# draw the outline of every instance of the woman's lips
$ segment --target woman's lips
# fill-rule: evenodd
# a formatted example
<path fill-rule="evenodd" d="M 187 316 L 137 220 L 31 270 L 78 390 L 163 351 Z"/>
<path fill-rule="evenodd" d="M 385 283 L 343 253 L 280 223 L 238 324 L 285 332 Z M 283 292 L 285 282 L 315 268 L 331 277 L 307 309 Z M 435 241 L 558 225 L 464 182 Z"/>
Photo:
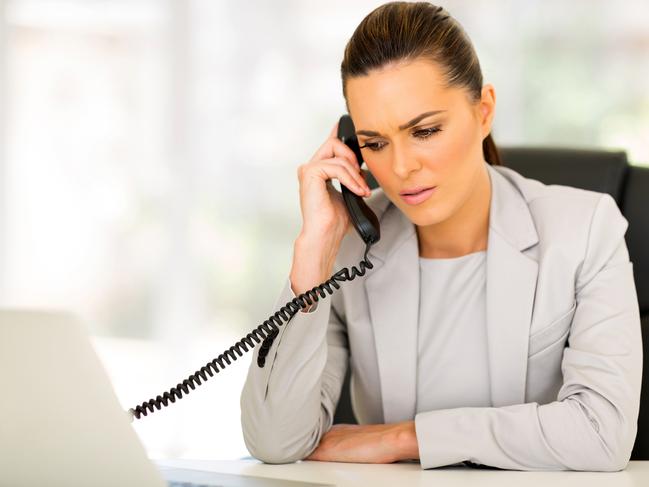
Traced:
<path fill-rule="evenodd" d="M 409 195 L 400 195 L 403 201 L 410 205 L 416 205 L 421 203 L 428 199 L 433 193 L 436 187 L 431 188 L 427 189 L 415 194 Z"/>

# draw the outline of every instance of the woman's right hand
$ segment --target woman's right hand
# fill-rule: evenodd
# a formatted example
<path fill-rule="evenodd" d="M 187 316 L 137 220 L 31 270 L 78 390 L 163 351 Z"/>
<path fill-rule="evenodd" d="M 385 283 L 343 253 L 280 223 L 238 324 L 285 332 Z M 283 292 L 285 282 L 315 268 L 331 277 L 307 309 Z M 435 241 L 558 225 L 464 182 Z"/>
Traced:
<path fill-rule="evenodd" d="M 337 137 L 338 123 L 336 122 L 328 137 L 308 162 L 299 166 L 297 172 L 299 181 L 300 203 L 303 222 L 301 231 L 295 242 L 291 278 L 293 292 L 297 295 L 323 282 L 329 278 L 341 241 L 351 226 L 351 221 L 341 193 L 336 190 L 331 181 L 334 178 L 351 191 L 360 196 L 367 197 L 371 194 L 353 150 Z"/>
<path fill-rule="evenodd" d="M 338 122 L 336 122 L 328 137 L 308 162 L 299 166 L 297 171 L 300 189 L 300 204 L 303 222 L 301 234 L 320 238 L 332 234 L 341 237 L 348 231 L 351 222 L 341 193 L 336 190 L 331 181 L 334 178 L 359 196 L 366 197 L 370 196 L 370 189 L 365 180 L 353 150 L 337 137 Z"/>

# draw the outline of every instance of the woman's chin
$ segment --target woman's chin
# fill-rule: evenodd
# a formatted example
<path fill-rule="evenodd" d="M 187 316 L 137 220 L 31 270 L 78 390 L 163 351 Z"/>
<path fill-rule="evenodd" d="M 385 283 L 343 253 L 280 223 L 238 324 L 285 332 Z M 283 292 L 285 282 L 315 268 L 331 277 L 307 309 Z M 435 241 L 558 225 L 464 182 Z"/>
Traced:
<path fill-rule="evenodd" d="M 418 226 L 427 226 L 436 224 L 446 219 L 446 215 L 443 209 L 439 208 L 439 205 L 421 205 L 420 207 L 412 208 L 414 207 L 401 208 L 402 212 L 409 218 L 412 223 Z"/>

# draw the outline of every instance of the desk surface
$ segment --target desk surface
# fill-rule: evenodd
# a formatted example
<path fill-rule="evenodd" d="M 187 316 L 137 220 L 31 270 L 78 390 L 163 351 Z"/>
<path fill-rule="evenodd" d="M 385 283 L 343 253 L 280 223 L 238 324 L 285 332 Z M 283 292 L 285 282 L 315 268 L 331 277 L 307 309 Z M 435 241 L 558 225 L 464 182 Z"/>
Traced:
<path fill-rule="evenodd" d="M 649 485 L 649 461 L 631 461 L 625 470 L 618 472 L 591 472 L 561 471 L 551 472 L 473 469 L 469 467 L 452 466 L 423 470 L 418 462 L 402 462 L 390 464 L 370 464 L 306 461 L 279 465 L 265 464 L 255 459 L 247 459 L 227 461 L 153 459 L 155 463 L 162 466 L 188 468 L 225 473 L 232 473 L 281 479 L 309 481 L 340 486 L 349 486 L 370 485 L 378 487 L 383 486 L 464 486 L 478 481 L 481 487 L 505 487 L 510 486 L 541 487 L 578 487 L 584 485 L 590 487 L 608 487 L 645 486 Z"/>

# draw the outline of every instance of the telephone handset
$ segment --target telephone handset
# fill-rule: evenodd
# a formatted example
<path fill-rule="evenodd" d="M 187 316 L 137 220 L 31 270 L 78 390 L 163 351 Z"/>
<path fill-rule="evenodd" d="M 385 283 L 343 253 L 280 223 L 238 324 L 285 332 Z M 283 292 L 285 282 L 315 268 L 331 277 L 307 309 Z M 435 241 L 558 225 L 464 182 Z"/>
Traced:
<path fill-rule="evenodd" d="M 361 197 L 349 190 L 341 182 L 341 189 L 344 203 L 349 213 L 351 222 L 366 245 L 363 260 L 359 263 L 360 270 L 355 266 L 338 271 L 330 279 L 292 299 L 265 321 L 232 346 L 177 385 L 160 395 L 128 410 L 131 420 L 155 412 L 154 407 L 159 410 L 187 394 L 209 378 L 207 374 L 211 377 L 243 354 L 242 350 L 247 352 L 263 340 L 258 356 L 257 364 L 260 368 L 264 367 L 266 358 L 274 339 L 279 333 L 279 327 L 284 324 L 280 318 L 287 322 L 300 310 L 319 301 L 319 297 L 326 298 L 325 291 L 333 295 L 332 286 L 339 290 L 340 286 L 337 281 L 352 281 L 355 277 L 365 275 L 366 269 L 374 268 L 367 256 L 370 247 L 380 240 L 380 227 L 377 217 Z M 339 120 L 337 137 L 353 150 L 360 165 L 363 160 L 352 120 L 348 114 L 343 114 Z"/>
<path fill-rule="evenodd" d="M 341 182 L 341 187 L 343 198 L 353 224 L 363 241 L 370 246 L 377 242 L 380 238 L 380 228 L 378 220 L 376 216 L 361 197 L 347 188 Z M 351 117 L 345 113 L 339 120 L 337 137 L 350 147 L 355 154 L 357 161 L 362 164 L 363 159 Z"/>

